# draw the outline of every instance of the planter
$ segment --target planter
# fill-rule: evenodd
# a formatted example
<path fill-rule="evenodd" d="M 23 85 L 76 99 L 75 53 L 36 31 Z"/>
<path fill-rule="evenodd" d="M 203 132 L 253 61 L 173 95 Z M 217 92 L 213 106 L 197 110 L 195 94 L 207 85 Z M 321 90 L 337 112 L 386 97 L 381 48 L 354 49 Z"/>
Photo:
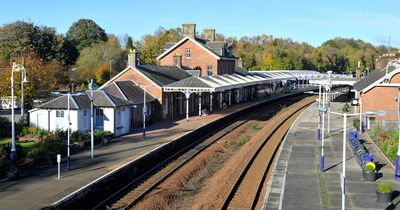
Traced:
<path fill-rule="evenodd" d="M 364 180 L 366 180 L 372 182 L 376 181 L 377 175 L 377 173 L 375 172 L 367 172 L 364 170 L 363 169 L 363 174 Z"/>
<path fill-rule="evenodd" d="M 392 193 L 394 192 L 385 193 L 379 192 L 377 190 L 376 194 L 377 192 L 377 201 L 383 203 L 391 202 L 392 197 Z"/>

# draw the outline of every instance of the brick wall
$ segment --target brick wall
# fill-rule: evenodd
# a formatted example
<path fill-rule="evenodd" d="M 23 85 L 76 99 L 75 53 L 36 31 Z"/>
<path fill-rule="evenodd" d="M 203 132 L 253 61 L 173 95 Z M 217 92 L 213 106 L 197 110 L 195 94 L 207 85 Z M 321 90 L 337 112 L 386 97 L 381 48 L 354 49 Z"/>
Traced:
<path fill-rule="evenodd" d="M 160 59 L 160 65 L 165 66 L 169 66 L 173 65 L 173 56 L 176 54 L 181 54 L 182 56 L 182 65 L 190 66 L 192 68 L 200 67 L 202 76 L 206 76 L 207 74 L 207 67 L 208 65 L 212 65 L 213 71 L 213 75 L 217 75 L 218 73 L 218 61 L 216 57 L 212 55 L 208 52 L 198 45 L 189 40 L 188 40 L 184 42 L 179 46 L 173 50 L 168 53 L 167 55 Z M 185 53 L 185 49 L 188 48 L 191 50 L 191 55 L 190 59 L 187 59 Z"/>
<path fill-rule="evenodd" d="M 153 83 L 148 79 L 141 74 L 138 70 L 131 68 L 123 74 L 116 78 L 115 81 L 122 81 L 131 80 L 138 84 L 145 86 L 149 86 L 147 87 L 146 88 L 147 93 L 148 92 L 154 97 L 162 104 L 162 89 Z"/>
<path fill-rule="evenodd" d="M 362 94 L 363 112 L 370 111 L 375 111 L 382 110 L 388 113 L 383 116 L 377 116 L 378 119 L 385 120 L 397 120 L 397 115 L 392 114 L 397 112 L 398 108 L 398 103 L 395 99 L 398 95 L 399 90 L 395 87 L 375 87 L 367 92 Z M 395 74 L 391 79 L 390 83 L 400 83 L 400 74 Z"/>

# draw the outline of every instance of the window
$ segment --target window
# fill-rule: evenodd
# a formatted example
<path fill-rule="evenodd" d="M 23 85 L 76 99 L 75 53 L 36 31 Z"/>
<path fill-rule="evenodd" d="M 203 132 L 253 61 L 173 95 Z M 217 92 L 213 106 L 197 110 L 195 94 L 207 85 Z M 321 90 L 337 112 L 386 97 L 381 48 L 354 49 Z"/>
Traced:
<path fill-rule="evenodd" d="M 104 126 L 104 116 L 103 109 L 96 109 L 96 126 Z"/>
<path fill-rule="evenodd" d="M 64 118 L 64 111 L 62 110 L 57 110 L 56 113 L 56 117 L 59 118 Z"/>
<path fill-rule="evenodd" d="M 212 76 L 213 72 L 212 65 L 207 65 L 207 74 L 208 76 Z"/>
<path fill-rule="evenodd" d="M 83 129 L 87 129 L 88 127 L 88 122 L 87 115 L 88 117 L 88 112 L 87 110 L 83 110 L 82 115 L 82 123 L 83 121 L 82 126 Z"/>
<path fill-rule="evenodd" d="M 191 56 L 191 52 L 190 48 L 186 48 L 185 50 L 185 54 L 186 58 L 190 58 Z"/>

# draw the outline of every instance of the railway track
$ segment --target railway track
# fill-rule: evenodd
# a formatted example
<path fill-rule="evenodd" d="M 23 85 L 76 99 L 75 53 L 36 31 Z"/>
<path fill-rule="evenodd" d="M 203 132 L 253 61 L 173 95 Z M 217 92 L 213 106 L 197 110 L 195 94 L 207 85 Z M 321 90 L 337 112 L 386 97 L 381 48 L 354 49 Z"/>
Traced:
<path fill-rule="evenodd" d="M 307 100 L 291 108 L 284 113 L 276 117 L 273 122 L 267 126 L 263 128 L 259 135 L 264 135 L 260 138 L 265 139 L 259 143 L 259 147 L 254 152 L 250 158 L 226 196 L 220 209 L 254 209 L 258 206 L 261 206 L 262 196 L 261 196 L 264 184 L 268 181 L 267 178 L 271 173 L 273 162 L 281 141 L 290 127 L 305 108 L 315 100 Z"/>
<path fill-rule="evenodd" d="M 281 104 L 285 103 L 288 104 L 293 103 L 306 96 L 297 96 L 281 101 L 271 102 L 270 107 L 276 107 L 267 111 L 263 110 L 258 110 L 250 113 L 244 116 L 240 119 L 222 129 L 214 134 L 210 134 L 188 146 L 170 157 L 160 164 L 142 176 L 134 180 L 122 189 L 115 193 L 107 199 L 97 205 L 94 209 L 129 209 L 146 196 L 147 194 L 158 186 L 180 168 L 202 151 L 229 133 L 233 131 L 252 119 L 270 117 L 274 115 L 278 108 L 282 108 Z M 192 150 L 186 151 L 194 145 L 196 145 Z"/>

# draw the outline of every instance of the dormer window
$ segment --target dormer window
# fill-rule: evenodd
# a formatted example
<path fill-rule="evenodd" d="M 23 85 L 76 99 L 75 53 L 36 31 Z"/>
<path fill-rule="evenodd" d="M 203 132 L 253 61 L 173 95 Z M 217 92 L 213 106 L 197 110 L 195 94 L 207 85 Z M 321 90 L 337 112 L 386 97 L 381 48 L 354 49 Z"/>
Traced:
<path fill-rule="evenodd" d="M 190 59 L 191 55 L 191 51 L 190 48 L 186 48 L 185 51 L 185 57 L 188 59 Z"/>

